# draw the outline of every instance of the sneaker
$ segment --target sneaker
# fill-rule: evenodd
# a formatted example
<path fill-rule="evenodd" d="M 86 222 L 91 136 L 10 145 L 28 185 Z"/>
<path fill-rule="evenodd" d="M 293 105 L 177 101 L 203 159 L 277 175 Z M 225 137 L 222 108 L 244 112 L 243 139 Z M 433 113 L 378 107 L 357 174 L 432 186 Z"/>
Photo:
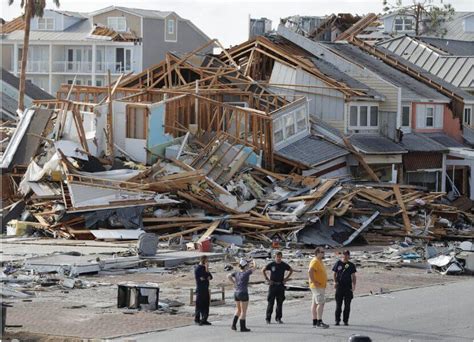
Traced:
<path fill-rule="evenodd" d="M 271 324 L 271 321 L 267 319 L 266 322 L 266 324 Z"/>
<path fill-rule="evenodd" d="M 202 326 L 207 325 L 211 325 L 213 324 L 207 321 L 203 321 L 198 324 Z"/>
<path fill-rule="evenodd" d="M 279 324 L 284 324 L 284 323 L 281 319 L 277 319 L 276 322 Z"/>
<path fill-rule="evenodd" d="M 337 320 L 335 323 L 335 326 L 339 326 L 340 324 L 339 320 L 338 322 Z"/>
<path fill-rule="evenodd" d="M 329 325 L 325 324 L 324 322 L 320 321 L 317 326 L 321 328 L 322 328 L 326 329 L 329 328 Z"/>
<path fill-rule="evenodd" d="M 344 322 L 344 325 L 347 326 L 350 324 L 348 322 Z"/>

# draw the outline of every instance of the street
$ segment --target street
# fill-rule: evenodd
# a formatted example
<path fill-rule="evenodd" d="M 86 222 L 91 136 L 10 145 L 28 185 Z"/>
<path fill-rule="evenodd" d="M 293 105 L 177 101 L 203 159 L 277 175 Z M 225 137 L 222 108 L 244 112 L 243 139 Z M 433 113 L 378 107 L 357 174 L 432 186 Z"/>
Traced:
<path fill-rule="evenodd" d="M 309 309 L 310 303 L 306 301 L 298 304 L 284 307 L 284 325 L 265 325 L 263 308 L 256 309 L 250 304 L 247 326 L 253 330 L 249 333 L 241 333 L 230 330 L 231 318 L 219 321 L 213 321 L 213 326 L 191 326 L 165 331 L 135 336 L 120 340 L 153 341 L 243 341 L 312 341 L 316 340 L 331 341 L 347 341 L 352 334 L 368 335 L 374 341 L 474 341 L 474 320 L 472 315 L 474 306 L 474 278 L 461 282 L 414 289 L 373 296 L 357 297 L 352 302 L 350 326 L 334 326 L 334 317 L 335 301 L 326 304 L 323 320 L 332 326 L 328 329 L 312 328 Z"/>

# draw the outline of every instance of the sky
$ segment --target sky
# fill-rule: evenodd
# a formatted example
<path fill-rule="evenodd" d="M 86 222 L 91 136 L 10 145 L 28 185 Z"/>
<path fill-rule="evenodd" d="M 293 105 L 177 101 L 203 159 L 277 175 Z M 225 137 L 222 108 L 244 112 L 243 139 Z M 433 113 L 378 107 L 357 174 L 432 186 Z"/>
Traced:
<path fill-rule="evenodd" d="M 382 13 L 382 0 L 297 0 L 293 1 L 271 0 L 176 0 L 85 0 L 60 0 L 60 9 L 65 10 L 83 12 L 92 12 L 111 5 L 167 11 L 173 11 L 182 17 L 190 20 L 211 38 L 216 38 L 226 47 L 241 43 L 248 39 L 248 25 L 249 15 L 253 18 L 265 17 L 273 21 L 273 28 L 278 25 L 280 18 L 297 15 L 321 16 L 334 13 L 342 13 L 363 14 L 371 12 Z M 1 17 L 8 21 L 22 13 L 19 6 L 20 0 L 14 0 L 14 4 L 8 7 L 8 0 L 1 0 Z M 458 11 L 474 11 L 474 0 L 444 0 L 444 3 L 450 3 Z M 47 0 L 47 8 L 54 8 L 53 1 Z M 412 1 L 404 0 L 405 4 Z"/>

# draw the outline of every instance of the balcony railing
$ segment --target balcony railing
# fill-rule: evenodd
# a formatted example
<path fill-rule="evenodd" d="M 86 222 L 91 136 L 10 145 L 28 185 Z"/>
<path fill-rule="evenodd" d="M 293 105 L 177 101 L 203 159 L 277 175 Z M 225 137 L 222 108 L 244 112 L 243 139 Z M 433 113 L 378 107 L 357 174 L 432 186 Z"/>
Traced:
<path fill-rule="evenodd" d="M 27 72 L 35 72 L 48 73 L 49 71 L 49 61 L 27 61 L 27 66 L 26 68 Z M 20 73 L 21 69 L 21 61 L 19 61 L 18 64 L 18 70 Z"/>
<path fill-rule="evenodd" d="M 82 62 L 72 61 L 74 62 L 66 61 L 54 61 L 52 69 L 53 72 L 76 73 L 92 73 L 93 62 Z M 106 73 L 110 69 L 112 73 L 131 72 L 130 66 L 126 66 L 129 68 L 125 68 L 122 63 L 110 62 L 97 62 L 95 66 L 95 73 Z"/>

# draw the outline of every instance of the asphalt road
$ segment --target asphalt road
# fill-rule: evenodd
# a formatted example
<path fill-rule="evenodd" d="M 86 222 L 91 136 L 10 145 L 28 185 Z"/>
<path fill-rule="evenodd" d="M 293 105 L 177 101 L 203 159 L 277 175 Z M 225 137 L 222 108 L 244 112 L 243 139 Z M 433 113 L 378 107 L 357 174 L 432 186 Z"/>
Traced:
<path fill-rule="evenodd" d="M 352 303 L 350 326 L 334 326 L 334 301 L 327 303 L 325 308 L 324 321 L 332 326 L 328 329 L 312 328 L 309 308 L 310 304 L 306 301 L 284 308 L 284 325 L 274 324 L 266 325 L 264 319 L 264 310 L 251 307 L 247 326 L 253 330 L 247 334 L 230 330 L 230 318 L 222 321 L 214 321 L 212 326 L 190 326 L 159 332 L 130 337 L 129 340 L 144 341 L 260 341 L 283 341 L 288 342 L 311 341 L 347 341 L 351 335 L 356 334 L 369 336 L 374 341 L 467 341 L 474 342 L 474 278 L 460 282 L 408 290 L 373 296 L 356 297 Z"/>

